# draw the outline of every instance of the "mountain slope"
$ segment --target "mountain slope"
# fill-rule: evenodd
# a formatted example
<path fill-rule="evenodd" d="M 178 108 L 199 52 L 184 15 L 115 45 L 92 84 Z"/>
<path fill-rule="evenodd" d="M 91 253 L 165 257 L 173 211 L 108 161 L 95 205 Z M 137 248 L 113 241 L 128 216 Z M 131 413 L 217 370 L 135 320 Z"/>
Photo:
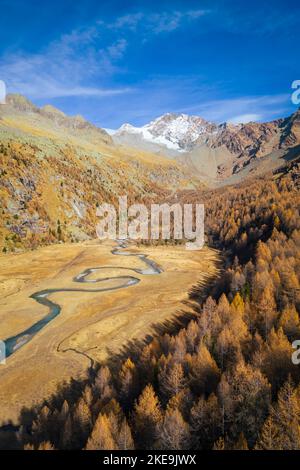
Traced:
<path fill-rule="evenodd" d="M 119 195 L 128 195 L 129 200 L 155 200 L 168 191 L 173 191 L 180 187 L 197 187 L 200 183 L 177 162 L 133 149 L 118 148 L 107 133 L 89 123 L 80 117 L 69 117 L 60 111 L 50 106 L 39 109 L 20 95 L 9 95 L 6 105 L 0 106 L 0 250 L 7 252 L 59 241 L 75 241 L 95 237 L 96 215 L 96 206 L 102 202 L 116 203 Z"/>
<path fill-rule="evenodd" d="M 218 126 L 208 122 L 201 118 L 196 116 L 189 116 L 185 114 L 174 114 L 168 113 L 140 128 L 125 124 L 113 135 L 114 141 L 122 143 L 123 138 L 129 135 L 133 135 L 145 141 L 151 142 L 154 144 L 165 146 L 169 150 L 180 152 L 184 152 L 191 149 L 200 136 L 215 132 Z"/>
<path fill-rule="evenodd" d="M 185 165 L 202 179 L 212 183 L 225 183 L 229 177 L 239 181 L 250 174 L 252 170 L 259 174 L 260 168 L 259 159 L 266 158 L 270 161 L 270 169 L 280 166 L 287 152 L 300 144 L 300 111 L 298 110 L 288 118 L 280 119 L 266 123 L 257 123 L 253 122 L 237 125 L 226 123 L 218 125 L 207 121 L 197 116 L 189 116 L 185 114 L 166 114 L 140 128 L 125 124 L 112 135 L 114 142 L 142 149 L 149 149 L 153 152 L 173 157 Z M 267 164 L 261 166 L 262 172 L 266 171 Z"/>

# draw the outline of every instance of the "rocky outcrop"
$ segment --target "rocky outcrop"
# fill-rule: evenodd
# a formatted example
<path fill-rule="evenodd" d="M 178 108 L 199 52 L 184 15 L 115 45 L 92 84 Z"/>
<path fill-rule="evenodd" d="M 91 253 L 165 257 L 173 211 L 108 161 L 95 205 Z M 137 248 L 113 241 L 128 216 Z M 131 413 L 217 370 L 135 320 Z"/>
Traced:
<path fill-rule="evenodd" d="M 137 148 L 149 148 L 153 151 L 177 158 L 184 162 L 194 170 L 203 178 L 224 179 L 241 171 L 253 161 L 276 153 L 279 159 L 285 151 L 300 144 L 300 110 L 287 118 L 264 123 L 251 122 L 237 125 L 228 123 L 218 124 L 206 121 L 200 117 L 183 114 L 168 113 L 140 128 L 127 124 L 122 126 L 113 136 L 114 141 L 119 144 L 125 143 Z"/>
<path fill-rule="evenodd" d="M 58 109 L 51 105 L 46 105 L 40 108 L 36 106 L 26 98 L 24 96 L 17 94 L 8 94 L 6 101 L 6 105 L 2 107 L 1 114 L 4 115 L 26 114 L 31 116 L 31 119 L 44 120 L 44 124 L 48 125 L 48 127 L 54 126 L 73 131 L 79 131 L 82 137 L 92 140 L 93 138 L 99 139 L 108 144 L 112 144 L 112 140 L 108 133 L 103 129 L 95 126 L 79 115 L 73 116 L 68 116 Z"/>

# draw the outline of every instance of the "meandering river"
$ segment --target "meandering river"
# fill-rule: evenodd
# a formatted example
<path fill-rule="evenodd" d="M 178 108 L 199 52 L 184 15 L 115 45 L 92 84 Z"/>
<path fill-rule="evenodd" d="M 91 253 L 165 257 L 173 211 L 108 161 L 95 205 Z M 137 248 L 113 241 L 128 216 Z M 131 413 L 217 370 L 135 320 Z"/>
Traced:
<path fill-rule="evenodd" d="M 61 312 L 61 306 L 48 298 L 51 294 L 59 292 L 104 292 L 127 288 L 140 282 L 139 278 L 130 275 L 108 277 L 97 279 L 88 279 L 89 275 L 95 272 L 111 269 L 130 270 L 136 273 L 144 275 L 154 275 L 163 272 L 162 268 L 156 264 L 153 260 L 149 259 L 147 255 L 140 253 L 131 253 L 125 250 L 127 246 L 127 242 L 122 240 L 117 240 L 118 246 L 111 251 L 111 254 L 131 257 L 132 256 L 137 257 L 145 263 L 146 268 L 142 269 L 113 266 L 104 266 L 89 268 L 86 269 L 73 278 L 73 282 L 84 283 L 99 283 L 112 280 L 119 280 L 120 284 L 116 286 L 96 289 L 62 288 L 55 288 L 42 290 L 34 293 L 30 296 L 39 303 L 48 307 L 50 311 L 44 317 L 22 332 L 5 340 L 6 357 L 10 357 L 13 353 L 33 339 L 36 334 L 40 331 Z"/>

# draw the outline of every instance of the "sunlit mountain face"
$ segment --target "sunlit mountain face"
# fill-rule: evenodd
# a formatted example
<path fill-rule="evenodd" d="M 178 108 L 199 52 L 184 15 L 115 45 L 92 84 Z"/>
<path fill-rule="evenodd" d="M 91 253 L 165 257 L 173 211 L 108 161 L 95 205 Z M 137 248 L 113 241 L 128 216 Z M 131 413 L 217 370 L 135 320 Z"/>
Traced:
<path fill-rule="evenodd" d="M 249 170 L 257 175 L 280 166 L 285 155 L 297 155 L 297 151 L 300 141 L 300 113 L 297 111 L 289 117 L 265 123 L 250 122 L 246 124 L 236 124 L 228 123 L 216 124 L 205 120 L 197 116 L 189 116 L 185 114 L 167 114 L 158 118 L 142 127 L 135 127 L 129 124 L 124 124 L 115 132 L 111 134 L 114 142 L 142 149 L 175 158 L 184 164 L 197 174 L 200 179 L 208 184 L 240 181 L 249 175 Z"/>

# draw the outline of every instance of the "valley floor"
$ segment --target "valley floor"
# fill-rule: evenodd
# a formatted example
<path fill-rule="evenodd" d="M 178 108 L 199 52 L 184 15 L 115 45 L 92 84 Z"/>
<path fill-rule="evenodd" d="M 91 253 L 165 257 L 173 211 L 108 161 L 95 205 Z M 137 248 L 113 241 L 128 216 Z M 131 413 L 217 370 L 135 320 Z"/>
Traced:
<path fill-rule="evenodd" d="M 57 292 L 50 295 L 48 299 L 62 306 L 60 314 L 35 335 L 33 339 L 16 351 L 0 367 L 0 425 L 9 421 L 16 422 L 21 409 L 38 404 L 56 391 L 58 384 L 73 377 L 84 377 L 92 361 L 102 361 L 121 351 L 130 341 L 143 339 L 179 314 L 191 310 L 187 303 L 189 289 L 198 282 L 205 284 L 218 271 L 217 264 L 219 256 L 216 251 L 206 247 L 199 251 L 189 251 L 183 246 L 129 248 L 130 252 L 145 253 L 164 269 L 160 275 L 144 275 L 133 272 L 130 268 L 145 269 L 145 264 L 137 257 L 116 256 L 111 253 L 116 244 L 112 242 L 89 241 L 77 244 L 57 244 L 26 253 L 0 256 L 0 339 L 4 340 L 25 330 L 45 316 L 50 309 L 29 297 L 35 292 L 51 288 L 69 288 L 98 289 L 97 283 L 81 284 L 75 283 L 72 279 L 87 268 L 105 266 L 110 268 L 89 275 L 89 280 L 117 276 L 133 276 L 140 279 L 139 283 L 124 289 L 102 292 Z M 120 283 L 115 280 L 101 282 L 101 287 L 117 287 Z"/>

